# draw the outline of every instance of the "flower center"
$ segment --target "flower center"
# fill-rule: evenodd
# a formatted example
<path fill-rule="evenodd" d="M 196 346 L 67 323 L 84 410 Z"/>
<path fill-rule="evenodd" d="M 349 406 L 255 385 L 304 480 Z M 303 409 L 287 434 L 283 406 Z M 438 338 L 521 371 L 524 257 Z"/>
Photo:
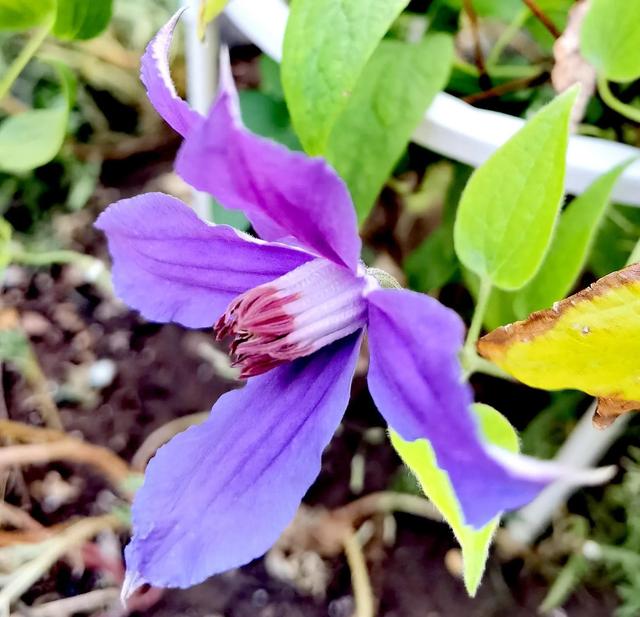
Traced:
<path fill-rule="evenodd" d="M 230 347 L 233 365 L 241 368 L 241 379 L 261 374 L 281 364 L 310 354 L 338 339 L 342 338 L 363 327 L 366 321 L 366 305 L 363 292 L 372 283 L 369 277 L 355 275 L 351 272 L 324 259 L 315 259 L 271 282 L 251 289 L 232 301 L 214 327 L 214 332 L 217 340 L 233 337 Z"/>

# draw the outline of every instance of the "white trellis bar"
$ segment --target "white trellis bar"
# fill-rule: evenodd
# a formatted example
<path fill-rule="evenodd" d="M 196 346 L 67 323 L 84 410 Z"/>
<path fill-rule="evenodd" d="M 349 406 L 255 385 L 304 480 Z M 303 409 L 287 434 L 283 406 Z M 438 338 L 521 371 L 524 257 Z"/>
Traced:
<path fill-rule="evenodd" d="M 207 28 L 205 39 L 201 42 L 198 32 L 198 16 L 197 3 L 192 0 L 182 0 L 182 5 L 186 7 L 194 7 L 183 13 L 182 19 L 184 24 L 185 40 L 185 51 L 187 74 L 187 95 L 190 105 L 200 113 L 206 114 L 215 94 L 217 83 L 218 64 L 217 59 L 218 35 L 217 24 L 211 23 Z M 206 220 L 211 220 L 211 197 L 205 193 L 194 191 L 191 205 L 200 217 Z"/>
<path fill-rule="evenodd" d="M 524 125 L 524 120 L 496 112 L 477 109 L 446 93 L 440 93 L 412 137 L 415 142 L 439 154 L 473 166 L 477 166 Z M 233 23 L 260 49 L 275 60 L 281 61 L 282 45 L 289 8 L 283 0 L 231 0 L 225 11 Z M 640 156 L 640 149 L 592 137 L 572 136 L 569 144 L 566 188 L 570 194 L 579 194 L 593 181 L 618 163 Z M 188 94 L 191 105 L 204 112 L 210 103 L 216 84 L 216 55 L 212 43 L 203 46 L 197 36 L 196 9 L 185 13 L 187 36 Z M 591 426 L 592 409 L 586 413 L 559 452 L 556 461 L 566 465 L 585 468 L 594 465 L 623 431 L 627 421 L 622 418 L 606 431 L 598 431 Z M 508 527 L 516 540 L 529 543 L 547 527 L 553 514 L 575 489 L 558 483 L 550 487 L 514 517 Z M 613 195 L 615 201 L 640 207 L 640 161 L 628 168 L 619 181 Z M 207 218 L 207 205 L 197 196 L 195 206 Z M 183 4 L 191 6 L 190 0 L 183 0 Z"/>
<path fill-rule="evenodd" d="M 441 93 L 436 98 L 412 137 L 415 142 L 439 154 L 473 166 L 479 166 L 496 149 L 524 125 L 523 119 L 497 112 L 478 109 L 446 93 Z M 266 54 L 280 62 L 282 55 L 282 45 L 289 9 L 284 0 L 231 0 L 226 9 L 226 14 L 241 31 Z M 640 156 L 640 149 L 598 138 L 583 136 L 572 136 L 569 144 L 566 185 L 568 193 L 577 194 L 583 192 L 590 183 L 619 163 Z M 626 204 L 640 206 L 640 160 L 625 171 L 618 182 L 613 194 L 613 200 Z"/>

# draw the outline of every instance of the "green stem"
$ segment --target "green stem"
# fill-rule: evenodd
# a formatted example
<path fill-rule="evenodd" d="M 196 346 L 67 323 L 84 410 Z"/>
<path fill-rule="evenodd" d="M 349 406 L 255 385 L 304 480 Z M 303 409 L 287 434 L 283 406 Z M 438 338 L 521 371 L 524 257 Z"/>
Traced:
<path fill-rule="evenodd" d="M 47 23 L 42 27 L 34 32 L 30 39 L 10 66 L 5 74 L 0 80 L 0 100 L 8 94 L 19 75 L 38 50 L 53 26 L 54 20 L 52 16 Z"/>
<path fill-rule="evenodd" d="M 493 363 L 475 354 L 475 356 L 470 360 L 468 370 L 469 375 L 475 373 L 481 373 L 490 376 L 506 380 L 507 381 L 515 381 L 515 379 L 505 371 Z"/>
<path fill-rule="evenodd" d="M 82 254 L 71 250 L 59 250 L 36 253 L 30 253 L 17 250 L 11 256 L 11 261 L 25 265 L 38 266 L 45 266 L 53 264 L 60 264 L 81 263 L 85 264 L 94 261 L 94 258 Z"/>
<path fill-rule="evenodd" d="M 34 267 L 49 266 L 53 264 L 74 264 L 82 268 L 86 275 L 88 280 L 101 288 L 106 294 L 112 294 L 112 288 L 110 276 L 102 261 L 94 257 L 70 250 L 59 250 L 36 253 L 25 252 L 19 248 L 15 248 L 10 257 L 10 262 Z"/>
<path fill-rule="evenodd" d="M 523 9 L 517 14 L 513 20 L 502 33 L 491 50 L 487 58 L 487 68 L 492 67 L 497 64 L 503 52 L 513 39 L 523 27 L 531 14 L 529 7 L 523 7 Z"/>
<path fill-rule="evenodd" d="M 483 278 L 480 282 L 480 286 L 476 305 L 463 350 L 463 355 L 470 358 L 476 355 L 475 347 L 481 331 L 484 318 L 492 290 L 492 284 L 489 279 Z"/>
<path fill-rule="evenodd" d="M 487 69 L 491 78 L 500 79 L 533 78 L 542 74 L 543 70 L 540 66 L 522 65 L 500 65 L 496 66 L 488 66 Z M 454 61 L 454 67 L 461 72 L 472 77 L 479 77 L 479 72 L 475 66 L 457 57 Z"/>
<path fill-rule="evenodd" d="M 632 264 L 640 262 L 640 241 L 639 239 L 631 253 L 627 262 L 627 265 L 632 265 Z"/>
<path fill-rule="evenodd" d="M 611 90 L 608 81 L 604 76 L 600 75 L 598 78 L 598 91 L 605 104 L 615 111 L 627 118 L 635 122 L 640 123 L 640 109 L 620 101 Z"/>

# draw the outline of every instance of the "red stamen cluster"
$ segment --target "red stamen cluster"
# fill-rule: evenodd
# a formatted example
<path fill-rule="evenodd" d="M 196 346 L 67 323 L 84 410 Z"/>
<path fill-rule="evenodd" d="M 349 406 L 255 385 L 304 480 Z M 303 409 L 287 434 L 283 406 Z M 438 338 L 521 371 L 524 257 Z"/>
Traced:
<path fill-rule="evenodd" d="M 285 311 L 285 306 L 299 297 L 296 293 L 279 298 L 277 288 L 266 286 L 252 289 L 234 300 L 214 326 L 214 332 L 217 340 L 233 337 L 230 347 L 233 366 L 241 368 L 240 378 L 247 378 L 261 374 L 300 355 L 299 345 L 286 343 L 285 337 L 293 331 L 294 317 Z"/>

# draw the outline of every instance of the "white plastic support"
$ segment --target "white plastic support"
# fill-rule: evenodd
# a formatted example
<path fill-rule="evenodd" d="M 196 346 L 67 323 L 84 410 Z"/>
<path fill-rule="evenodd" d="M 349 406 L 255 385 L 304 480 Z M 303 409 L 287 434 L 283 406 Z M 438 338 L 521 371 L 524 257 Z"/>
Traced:
<path fill-rule="evenodd" d="M 596 464 L 623 432 L 629 420 L 630 414 L 617 419 L 613 425 L 604 430 L 593 428 L 592 419 L 596 407 L 594 403 L 585 413 L 557 454 L 555 461 L 568 467 L 579 468 L 587 468 Z M 516 541 L 526 545 L 532 543 L 549 524 L 560 505 L 564 504 L 576 489 L 575 485 L 571 487 L 561 483 L 555 483 L 547 488 L 532 502 L 517 512 L 507 525 L 507 530 Z"/>
<path fill-rule="evenodd" d="M 217 84 L 218 60 L 218 34 L 217 25 L 213 21 L 207 28 L 205 40 L 201 41 L 198 35 L 198 2 L 194 0 L 182 0 L 182 5 L 189 8 L 183 13 L 182 20 L 184 25 L 185 43 L 185 57 L 187 73 L 187 97 L 190 104 L 196 111 L 206 114 L 214 97 Z M 194 190 L 191 204 L 196 213 L 204 220 L 211 220 L 212 216 L 211 201 L 210 195 Z"/>
<path fill-rule="evenodd" d="M 522 119 L 497 112 L 478 109 L 446 93 L 440 93 L 412 137 L 415 142 L 437 153 L 473 166 L 477 166 L 525 124 Z M 226 9 L 227 15 L 241 31 L 265 53 L 278 62 L 282 57 L 282 47 L 288 12 L 288 7 L 284 0 L 231 0 Z M 590 183 L 619 163 L 640 156 L 640 149 L 630 146 L 593 137 L 572 136 L 569 145 L 566 185 L 567 193 L 576 194 L 583 192 Z M 613 193 L 613 200 L 625 204 L 640 206 L 640 160 L 627 169 L 618 182 Z"/>

